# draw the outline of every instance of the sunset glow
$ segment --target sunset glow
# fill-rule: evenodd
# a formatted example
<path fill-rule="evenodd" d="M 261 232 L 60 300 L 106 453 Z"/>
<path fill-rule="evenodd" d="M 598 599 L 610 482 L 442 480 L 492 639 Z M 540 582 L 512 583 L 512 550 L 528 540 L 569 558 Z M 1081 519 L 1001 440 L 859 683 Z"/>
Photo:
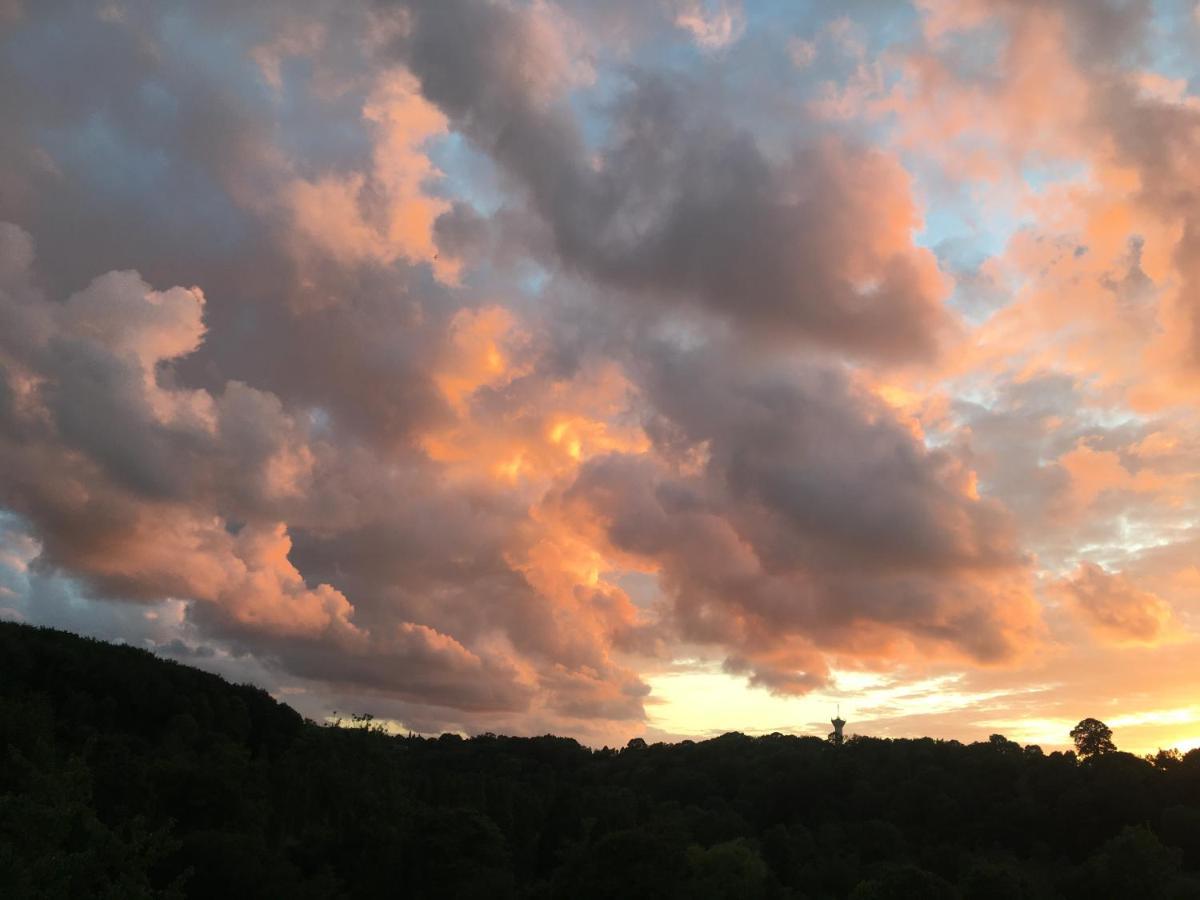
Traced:
<path fill-rule="evenodd" d="M 1105 720 L 1123 751 L 1200 746 L 1200 8 L 1189 0 L 925 0 L 825 3 L 725 0 L 113 0 L 73 3 L 0 1 L 0 616 L 125 642 L 265 688 L 317 721 L 350 709 L 417 733 L 567 734 L 593 745 L 773 731 L 824 736 L 838 704 L 850 733 L 980 740 L 996 732 L 1052 750 L 1085 715 Z"/>

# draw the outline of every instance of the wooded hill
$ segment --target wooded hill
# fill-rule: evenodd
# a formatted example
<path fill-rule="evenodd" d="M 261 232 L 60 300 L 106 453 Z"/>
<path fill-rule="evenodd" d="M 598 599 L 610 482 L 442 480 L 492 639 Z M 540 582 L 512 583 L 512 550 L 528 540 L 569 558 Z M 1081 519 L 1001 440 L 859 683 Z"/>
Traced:
<path fill-rule="evenodd" d="M 1200 751 L 1144 759 L 1113 750 L 1082 759 L 1004 740 L 965 745 L 952 741 L 855 738 L 838 747 L 815 737 L 726 735 L 709 741 L 594 750 L 562 737 L 394 737 L 369 727 L 322 727 L 264 693 L 132 648 L 11 623 L 0 623 L 0 897 L 13 898 L 272 897 L 871 898 L 1200 897 Z"/>

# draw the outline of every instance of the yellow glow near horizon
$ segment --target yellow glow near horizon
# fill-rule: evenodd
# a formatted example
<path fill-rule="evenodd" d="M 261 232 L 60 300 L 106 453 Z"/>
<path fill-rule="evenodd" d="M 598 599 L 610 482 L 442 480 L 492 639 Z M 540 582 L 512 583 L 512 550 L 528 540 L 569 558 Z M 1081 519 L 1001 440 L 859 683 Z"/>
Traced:
<path fill-rule="evenodd" d="M 892 736 L 926 736 L 967 741 L 982 740 L 990 733 L 999 733 L 1021 744 L 1037 744 L 1048 750 L 1070 748 L 1069 733 L 1079 718 L 1022 716 L 1007 708 L 1006 701 L 1051 690 L 1047 685 L 1012 691 L 972 691 L 961 686 L 962 676 L 953 674 L 901 682 L 876 673 L 836 672 L 832 689 L 794 697 L 781 697 L 749 685 L 743 677 L 727 674 L 714 665 L 697 665 L 693 668 L 663 673 L 647 678 L 652 689 L 648 724 L 668 734 L 701 738 L 731 731 L 758 734 L 775 732 L 823 736 L 838 704 L 851 732 Z M 1120 750 L 1141 755 L 1166 747 L 1186 751 L 1200 746 L 1200 709 L 1200 705 L 1129 712 L 1102 718 L 1113 730 L 1115 742 Z M 923 726 L 912 717 L 936 717 L 936 725 Z"/>
<path fill-rule="evenodd" d="M 1185 752 L 1200 745 L 1200 707 L 1190 706 L 1168 709 L 1148 710 L 1101 718 L 1113 731 L 1115 743 L 1120 750 L 1141 755 L 1154 752 L 1159 749 L 1175 748 Z M 1078 721 L 1067 718 L 1000 718 L 980 721 L 974 724 L 995 730 L 1018 742 L 1038 744 L 1047 747 L 1067 747 L 1071 743 L 1066 736 Z M 1189 725 L 1194 728 L 1180 728 Z"/>
<path fill-rule="evenodd" d="M 820 721 L 824 710 L 818 712 L 811 697 L 784 698 L 748 686 L 743 679 L 733 677 L 719 671 L 681 671 L 648 677 L 652 700 L 647 709 L 649 724 L 671 734 L 703 736 L 733 731 L 752 733 L 792 732 L 809 722 Z"/>
<path fill-rule="evenodd" d="M 899 682 L 877 673 L 834 672 L 832 688 L 794 697 L 782 697 L 749 685 L 743 677 L 730 675 L 713 666 L 699 666 L 691 669 L 664 673 L 648 678 L 652 691 L 648 712 L 650 725 L 672 734 L 700 736 L 735 731 L 757 734 L 775 732 L 825 734 L 824 725 L 834 714 L 840 703 L 843 719 L 882 728 L 912 716 L 943 716 L 962 712 L 961 728 L 955 733 L 930 735 L 935 737 L 958 738 L 980 731 L 970 712 L 981 704 L 1011 696 L 1041 691 L 1041 686 L 1015 691 L 971 691 L 959 687 L 963 675 L 949 674 Z M 1064 744 L 1070 724 L 1055 742 Z M 901 730 L 912 737 L 919 734 L 909 726 Z M 891 737 L 897 732 L 887 727 Z"/>

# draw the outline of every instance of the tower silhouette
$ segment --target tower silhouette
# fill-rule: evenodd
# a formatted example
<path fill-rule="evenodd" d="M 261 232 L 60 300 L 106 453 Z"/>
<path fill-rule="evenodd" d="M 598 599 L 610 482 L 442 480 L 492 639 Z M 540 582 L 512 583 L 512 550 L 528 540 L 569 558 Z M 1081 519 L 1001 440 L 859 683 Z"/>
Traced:
<path fill-rule="evenodd" d="M 829 742 L 835 745 L 841 745 L 844 741 L 843 729 L 846 723 L 840 716 L 840 703 L 837 707 L 837 712 L 831 722 L 835 730 L 828 735 Z"/>

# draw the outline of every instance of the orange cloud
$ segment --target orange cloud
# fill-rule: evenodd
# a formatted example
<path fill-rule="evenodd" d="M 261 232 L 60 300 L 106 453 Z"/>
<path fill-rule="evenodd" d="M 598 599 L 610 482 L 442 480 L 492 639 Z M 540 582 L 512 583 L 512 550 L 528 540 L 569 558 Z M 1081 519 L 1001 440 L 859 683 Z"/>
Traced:
<path fill-rule="evenodd" d="M 1171 607 L 1157 595 L 1139 589 L 1121 573 L 1110 573 L 1092 563 L 1084 562 L 1071 577 L 1058 583 L 1057 588 L 1086 623 L 1104 637 L 1121 642 L 1155 643 L 1166 633 L 1172 622 Z"/>
<path fill-rule="evenodd" d="M 1149 736 L 1151 712 L 1188 710 L 1195 684 L 1196 569 L 1200 212 L 1195 196 L 1200 114 L 1179 36 L 1149 30 L 1145 4 L 917 0 L 921 30 L 881 28 L 877 9 L 811 5 L 780 26 L 733 1 L 644 4 L 473 2 L 346 4 L 320 21 L 294 4 L 254 3 L 217 17 L 201 3 L 175 15 L 96 15 L 0 0 L 14 42 L 35 27 L 40 50 L 17 68 L 0 155 L 0 212 L 38 235 L 0 224 L 0 525 L 28 535 L 18 555 L 0 553 L 5 607 L 36 618 L 38 577 L 61 578 L 82 622 L 94 596 L 162 617 L 178 634 L 219 645 L 317 691 L 367 694 L 398 720 L 433 729 L 563 730 L 608 738 L 643 721 L 653 673 L 692 666 L 782 695 L 833 696 L 844 682 L 941 693 L 947 703 L 903 721 L 880 693 L 871 714 L 884 734 L 918 723 L 972 736 L 992 723 L 1028 720 L 1039 734 L 1121 697 L 1128 727 Z M 169 53 L 180 26 L 220 54 Z M 656 47 L 697 44 L 661 66 Z"/>
<path fill-rule="evenodd" d="M 389 265 L 398 259 L 429 262 L 439 278 L 452 284 L 458 278 L 459 262 L 439 254 L 433 235 L 434 221 L 450 208 L 448 203 L 427 193 L 427 184 L 440 175 L 423 148 L 430 139 L 447 132 L 447 121 L 439 110 L 423 98 L 411 73 L 397 69 L 382 76 L 362 110 L 363 119 L 370 124 L 373 133 L 372 166 L 369 172 L 329 173 L 312 180 L 294 178 L 285 189 L 284 200 L 303 246 L 317 248 L 342 263 L 370 260 Z"/>
<path fill-rule="evenodd" d="M 1125 491 L 1144 493 L 1158 491 L 1163 485 L 1163 481 L 1152 471 L 1143 468 L 1134 475 L 1121 462 L 1116 452 L 1099 451 L 1085 444 L 1081 444 L 1059 458 L 1059 462 L 1071 477 L 1071 493 L 1070 502 L 1076 511 L 1085 512 L 1104 491 Z"/>
<path fill-rule="evenodd" d="M 504 307 L 490 306 L 475 310 L 460 310 L 450 322 L 447 347 L 444 359 L 434 375 L 436 383 L 451 404 L 461 413 L 465 413 L 470 396 L 480 388 L 501 386 L 513 380 L 528 369 L 514 359 L 527 339 L 519 329 L 514 315 Z"/>

